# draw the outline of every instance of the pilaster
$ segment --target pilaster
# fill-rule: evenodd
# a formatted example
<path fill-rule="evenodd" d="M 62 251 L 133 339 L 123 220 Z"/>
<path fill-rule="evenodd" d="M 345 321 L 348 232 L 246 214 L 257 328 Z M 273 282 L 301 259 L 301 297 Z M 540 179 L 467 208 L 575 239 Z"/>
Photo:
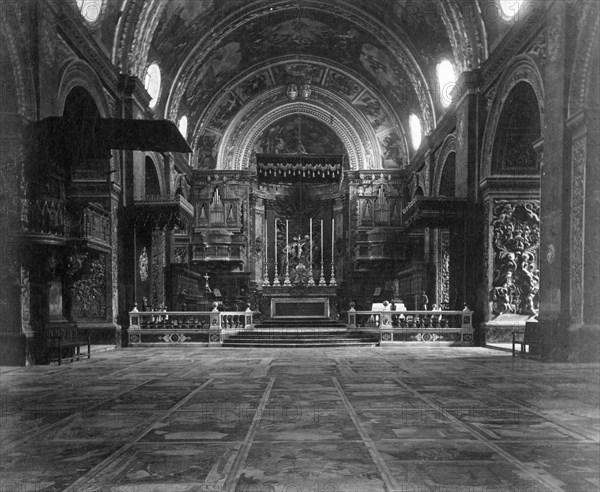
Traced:
<path fill-rule="evenodd" d="M 568 239 L 569 232 L 568 225 L 570 185 L 568 177 L 570 173 L 564 164 L 569 161 L 568 151 L 565 147 L 565 129 L 564 122 L 567 103 L 565 95 L 565 31 L 567 2 L 554 2 L 546 13 L 547 17 L 546 43 L 549 48 L 544 73 L 545 90 L 544 111 L 544 120 L 553 124 L 545 124 L 542 129 L 543 145 L 543 160 L 541 170 L 541 205 L 540 210 L 542 227 L 540 231 L 540 302 L 539 325 L 543 331 L 542 356 L 561 360 L 566 357 L 566 335 L 564 314 L 568 313 L 570 284 L 568 270 L 570 259 Z"/>

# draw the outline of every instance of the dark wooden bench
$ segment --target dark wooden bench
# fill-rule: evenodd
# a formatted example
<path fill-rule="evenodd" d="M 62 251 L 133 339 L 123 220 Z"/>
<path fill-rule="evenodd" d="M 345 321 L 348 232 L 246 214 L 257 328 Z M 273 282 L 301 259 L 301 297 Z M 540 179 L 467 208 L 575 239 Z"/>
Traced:
<path fill-rule="evenodd" d="M 47 336 L 49 355 L 50 355 L 49 362 L 57 361 L 60 366 L 64 357 L 66 359 L 70 358 L 72 363 L 76 358 L 77 360 L 86 355 L 89 360 L 91 354 L 90 339 L 89 334 L 84 338 L 78 329 L 76 323 L 66 323 L 51 324 L 47 330 Z M 81 347 L 87 345 L 87 354 L 81 352 Z M 65 357 L 63 351 L 68 353 Z"/>
<path fill-rule="evenodd" d="M 524 330 L 517 330 L 512 332 L 512 356 L 516 356 L 516 346 L 519 345 L 520 349 L 520 354 L 525 355 L 539 355 L 538 351 L 541 349 L 541 333 L 537 321 L 533 322 L 527 322 Z M 529 351 L 525 350 L 528 346 Z"/>

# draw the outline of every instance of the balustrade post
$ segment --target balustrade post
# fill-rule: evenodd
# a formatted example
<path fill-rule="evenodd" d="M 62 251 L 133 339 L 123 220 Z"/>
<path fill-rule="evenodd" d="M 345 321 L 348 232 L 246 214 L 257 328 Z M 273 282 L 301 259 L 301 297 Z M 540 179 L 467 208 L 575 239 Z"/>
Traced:
<path fill-rule="evenodd" d="M 137 307 L 137 303 L 135 303 L 133 308 L 131 311 L 129 316 L 130 320 L 130 328 L 133 326 L 139 326 L 139 312 Z"/>
<path fill-rule="evenodd" d="M 352 301 L 351 306 L 351 307 L 348 313 L 348 323 L 349 327 L 354 328 L 356 328 L 356 314 L 355 305 Z"/>
<path fill-rule="evenodd" d="M 215 301 L 215 303 L 213 303 L 213 308 L 210 315 L 210 321 L 211 329 L 220 329 L 221 327 L 221 315 L 219 311 L 218 310 L 218 305 Z"/>
<path fill-rule="evenodd" d="M 252 327 L 253 319 L 252 321 L 253 315 L 253 313 L 251 309 L 249 303 L 245 311 L 244 320 L 244 328 L 247 329 L 251 329 Z"/>

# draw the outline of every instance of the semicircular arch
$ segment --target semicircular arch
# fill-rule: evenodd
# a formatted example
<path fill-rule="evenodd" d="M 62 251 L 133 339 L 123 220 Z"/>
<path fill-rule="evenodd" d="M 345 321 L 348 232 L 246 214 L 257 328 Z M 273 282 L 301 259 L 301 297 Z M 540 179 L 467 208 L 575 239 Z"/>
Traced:
<path fill-rule="evenodd" d="M 323 122 L 339 137 L 347 152 L 350 169 L 356 170 L 372 168 L 375 162 L 381 162 L 382 156 L 377 138 L 366 118 L 338 96 L 322 88 L 315 88 L 310 101 L 302 101 L 290 102 L 286 100 L 285 89 L 280 88 L 275 98 L 272 92 L 258 96 L 238 113 L 224 134 L 219 146 L 217 169 L 243 169 L 249 166 L 254 146 L 261 133 L 270 125 L 280 119 L 293 114 L 301 114 Z"/>
<path fill-rule="evenodd" d="M 500 81 L 486 122 L 482 148 L 482 155 L 481 180 L 492 174 L 492 158 L 498 125 L 501 117 L 504 106 L 513 88 L 519 83 L 524 82 L 530 85 L 536 97 L 539 110 L 539 115 L 542 129 L 543 128 L 544 100 L 544 90 L 542 78 L 538 67 L 533 59 L 528 55 L 522 55 L 515 57 L 515 58 Z"/>
<path fill-rule="evenodd" d="M 448 158 L 452 153 L 456 153 L 457 145 L 457 140 L 455 134 L 450 134 L 444 139 L 436 161 L 436 165 L 434 175 L 432 195 L 435 196 L 439 196 L 440 187 L 445 165 L 446 165 Z"/>
<path fill-rule="evenodd" d="M 58 114 L 62 114 L 64 110 L 67 97 L 74 87 L 82 87 L 88 92 L 94 101 L 101 117 L 106 118 L 111 116 L 110 108 L 106 99 L 102 91 L 102 83 L 99 77 L 96 73 L 89 65 L 82 61 L 77 59 L 72 59 L 63 68 L 60 75 L 60 80 L 57 98 L 57 106 Z"/>

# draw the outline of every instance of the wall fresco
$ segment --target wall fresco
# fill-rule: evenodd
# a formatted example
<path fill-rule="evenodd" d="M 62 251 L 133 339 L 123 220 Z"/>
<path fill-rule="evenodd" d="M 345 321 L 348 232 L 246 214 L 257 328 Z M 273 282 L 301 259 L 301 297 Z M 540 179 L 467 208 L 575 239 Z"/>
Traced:
<path fill-rule="evenodd" d="M 291 115 L 275 123 L 263 131 L 255 146 L 255 153 L 297 153 L 320 154 L 346 154 L 345 148 L 339 138 L 330 128 L 320 121 L 301 115 Z"/>

